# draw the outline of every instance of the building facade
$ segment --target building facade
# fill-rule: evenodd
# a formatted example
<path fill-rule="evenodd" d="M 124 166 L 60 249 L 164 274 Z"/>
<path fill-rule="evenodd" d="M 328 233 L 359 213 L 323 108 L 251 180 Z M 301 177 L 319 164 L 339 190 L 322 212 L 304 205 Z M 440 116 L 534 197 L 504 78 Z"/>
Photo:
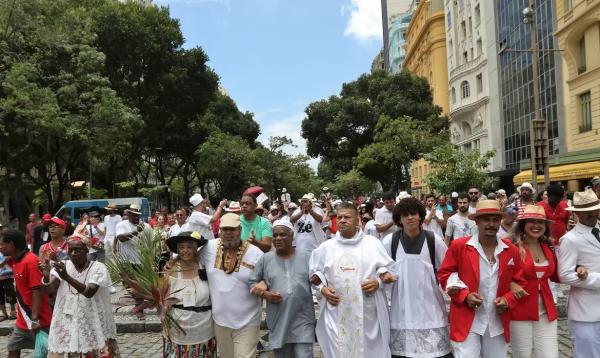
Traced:
<path fill-rule="evenodd" d="M 383 35 L 383 45 L 384 67 L 385 70 L 391 72 L 391 55 L 392 49 L 390 46 L 393 40 L 391 35 L 394 18 L 406 11 L 411 1 L 412 0 L 381 0 Z"/>
<path fill-rule="evenodd" d="M 530 165 L 531 152 L 530 133 L 530 125 L 534 112 L 532 54 L 528 51 L 531 46 L 531 24 L 524 22 L 522 12 L 529 4 L 529 0 L 497 0 L 495 4 L 496 8 L 498 59 L 498 72 L 500 107 L 502 119 L 502 136 L 504 140 L 503 160 L 509 177 L 520 172 L 522 166 Z M 563 150 L 564 127 L 559 119 L 563 118 L 562 98 L 558 95 L 562 92 L 562 80 L 560 68 L 560 56 L 557 50 L 558 44 L 554 36 L 555 24 L 555 0 L 538 0 L 534 14 L 537 25 L 537 48 L 539 52 L 539 71 L 541 118 L 547 121 L 550 155 L 555 155 Z"/>
<path fill-rule="evenodd" d="M 410 8 L 412 17 L 406 33 L 405 57 L 403 68 L 414 74 L 426 78 L 430 84 L 434 103 L 442 108 L 443 114 L 447 115 L 449 111 L 447 56 L 445 35 L 444 0 L 418 1 L 414 0 Z M 428 188 L 423 186 L 424 179 L 430 172 L 430 164 L 422 160 L 411 162 L 411 188 L 413 193 L 426 192 Z"/>
<path fill-rule="evenodd" d="M 389 35 L 389 71 L 392 73 L 398 73 L 401 71 L 405 57 L 405 49 L 406 35 L 412 16 L 412 12 L 409 11 L 392 16 L 391 21 L 391 25 Z"/>
<path fill-rule="evenodd" d="M 556 1 L 556 26 L 555 33 L 561 58 L 560 64 L 562 75 L 562 94 L 560 98 L 564 104 L 564 117 L 565 137 L 560 139 L 566 148 L 550 158 L 550 180 L 566 182 L 569 190 L 582 190 L 586 185 L 590 185 L 590 179 L 596 175 L 600 175 L 600 1 L 580 0 Z M 515 177 L 515 182 L 518 183 L 531 176 L 531 171 L 525 170 Z M 538 175 L 538 182 L 543 179 Z"/>
<path fill-rule="evenodd" d="M 494 43 L 495 35 L 494 10 L 492 2 L 480 0 L 445 1 L 446 35 L 446 41 L 448 56 L 448 69 L 450 105 L 449 117 L 450 121 L 451 142 L 464 151 L 478 150 L 483 153 L 489 150 L 495 150 L 497 154 L 491 161 L 488 170 L 495 172 L 503 170 L 502 141 L 490 137 L 490 133 L 501 133 L 500 121 L 491 117 L 499 112 L 499 102 L 497 97 L 490 97 L 490 91 L 497 93 L 498 89 L 489 89 L 499 83 L 494 79 L 498 74 L 493 70 L 496 66 L 496 51 L 488 46 L 490 42 Z M 492 61 L 492 66 L 488 66 L 489 57 Z"/>

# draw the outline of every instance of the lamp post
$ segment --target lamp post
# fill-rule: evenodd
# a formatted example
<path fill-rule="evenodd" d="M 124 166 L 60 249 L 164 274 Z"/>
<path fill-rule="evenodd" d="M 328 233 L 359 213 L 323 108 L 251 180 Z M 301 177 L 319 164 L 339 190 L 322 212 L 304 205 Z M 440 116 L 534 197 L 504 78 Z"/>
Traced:
<path fill-rule="evenodd" d="M 531 121 L 530 126 L 531 161 L 532 179 L 532 185 L 537 191 L 538 187 L 537 175 L 540 170 L 544 172 L 544 187 L 548 187 L 549 183 L 549 167 L 548 163 L 549 151 L 548 134 L 547 121 L 541 117 L 541 109 L 539 75 L 539 60 L 537 44 L 537 27 L 536 14 L 534 6 L 534 0 L 529 0 L 529 5 L 522 12 L 524 24 L 530 24 L 530 37 L 531 45 L 530 50 L 532 58 L 532 62 L 534 109 L 534 117 Z"/>

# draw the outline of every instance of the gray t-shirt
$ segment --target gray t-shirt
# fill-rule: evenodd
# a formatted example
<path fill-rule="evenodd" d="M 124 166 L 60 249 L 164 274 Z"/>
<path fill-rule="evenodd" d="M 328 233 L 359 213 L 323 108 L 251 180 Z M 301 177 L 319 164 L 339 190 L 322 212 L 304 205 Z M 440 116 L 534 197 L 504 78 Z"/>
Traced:
<path fill-rule="evenodd" d="M 275 291 L 282 295 L 282 301 L 276 304 L 267 302 L 266 307 L 266 319 L 269 330 L 269 344 L 271 348 L 276 349 L 282 348 L 285 343 L 313 343 L 314 339 L 315 317 L 314 307 L 309 277 L 309 267 L 310 253 L 304 250 L 296 249 L 295 255 L 289 259 L 283 259 L 277 256 L 275 251 L 271 251 L 263 255 L 256 264 L 249 281 L 251 285 L 264 280 L 271 291 Z"/>

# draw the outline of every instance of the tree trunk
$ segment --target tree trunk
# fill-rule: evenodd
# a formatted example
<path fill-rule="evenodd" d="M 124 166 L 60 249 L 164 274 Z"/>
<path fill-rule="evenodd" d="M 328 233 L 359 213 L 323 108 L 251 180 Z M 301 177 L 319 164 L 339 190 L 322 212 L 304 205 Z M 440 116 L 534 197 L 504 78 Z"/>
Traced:
<path fill-rule="evenodd" d="M 19 221 L 19 230 L 25 231 L 29 215 L 32 211 L 32 209 L 25 199 L 25 193 L 23 179 L 22 180 L 23 174 L 16 170 L 11 170 L 11 168 L 7 168 L 8 173 L 7 180 L 9 193 L 10 207 L 7 209 L 9 216 L 17 217 Z"/>

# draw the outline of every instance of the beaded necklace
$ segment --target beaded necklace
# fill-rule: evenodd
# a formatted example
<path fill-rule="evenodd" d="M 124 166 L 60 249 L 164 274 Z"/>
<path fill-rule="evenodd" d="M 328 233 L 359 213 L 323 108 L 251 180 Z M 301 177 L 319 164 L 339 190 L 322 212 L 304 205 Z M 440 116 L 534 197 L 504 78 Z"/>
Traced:
<path fill-rule="evenodd" d="M 214 268 L 218 269 L 223 270 L 228 274 L 235 272 L 239 272 L 240 264 L 241 266 L 242 259 L 248 249 L 250 242 L 248 241 L 243 241 L 239 247 L 235 255 L 229 250 L 225 251 L 221 240 L 219 240 L 217 244 L 217 248 L 216 257 Z"/>

